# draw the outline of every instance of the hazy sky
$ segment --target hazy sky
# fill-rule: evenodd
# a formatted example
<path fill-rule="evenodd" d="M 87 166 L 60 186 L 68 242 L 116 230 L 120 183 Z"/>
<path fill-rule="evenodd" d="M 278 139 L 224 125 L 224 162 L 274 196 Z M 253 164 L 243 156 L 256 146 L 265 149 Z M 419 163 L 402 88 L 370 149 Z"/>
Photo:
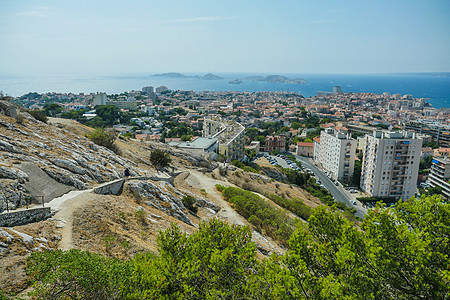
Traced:
<path fill-rule="evenodd" d="M 450 0 L 380 0 L 376 1 L 316 0 L 271 1 L 257 0 L 222 1 L 204 0 L 115 1 L 97 0 L 0 0 L 0 75 L 26 75 L 66 73 L 113 74 L 146 74 L 158 72 L 251 72 L 274 73 L 366 73 L 450 71 Z"/>

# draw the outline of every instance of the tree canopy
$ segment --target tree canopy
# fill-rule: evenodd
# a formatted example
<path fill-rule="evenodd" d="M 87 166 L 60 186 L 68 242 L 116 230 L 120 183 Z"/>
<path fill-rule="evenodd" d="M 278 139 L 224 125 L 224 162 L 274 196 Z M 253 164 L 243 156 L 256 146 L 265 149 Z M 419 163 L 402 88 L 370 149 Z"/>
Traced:
<path fill-rule="evenodd" d="M 163 168 L 169 166 L 170 162 L 171 164 L 171 159 L 169 154 L 159 149 L 156 149 L 152 151 L 150 155 L 150 160 L 152 164 L 156 167 L 161 167 Z"/>
<path fill-rule="evenodd" d="M 160 234 L 157 241 L 160 254 L 140 254 L 124 262 L 77 250 L 33 253 L 28 261 L 27 271 L 34 284 L 36 298 L 65 299 L 69 298 L 98 299 L 104 297 L 112 299 L 409 299 L 448 299 L 450 292 L 449 250 L 450 220 L 450 205 L 439 196 L 432 196 L 400 202 L 387 208 L 380 204 L 368 212 L 363 222 L 358 226 L 344 218 L 339 212 L 322 205 L 314 210 L 306 223 L 300 222 L 289 240 L 287 252 L 283 255 L 274 255 L 258 261 L 256 245 L 251 241 L 251 232 L 249 228 L 228 224 L 218 219 L 200 223 L 198 230 L 189 236 L 174 225 Z"/>

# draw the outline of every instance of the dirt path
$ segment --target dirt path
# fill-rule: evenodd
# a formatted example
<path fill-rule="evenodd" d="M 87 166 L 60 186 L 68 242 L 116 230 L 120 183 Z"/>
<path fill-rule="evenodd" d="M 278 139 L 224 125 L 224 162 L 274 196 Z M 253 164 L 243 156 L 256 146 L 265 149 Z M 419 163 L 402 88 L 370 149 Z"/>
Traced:
<path fill-rule="evenodd" d="M 217 214 L 219 216 L 232 224 L 241 225 L 249 225 L 245 218 L 236 212 L 215 188 L 216 184 L 219 184 L 226 187 L 231 186 L 237 187 L 237 186 L 229 182 L 224 178 L 221 180 L 215 180 L 197 171 L 189 170 L 189 176 L 186 177 L 185 181 L 192 186 L 204 189 L 210 197 L 210 200 L 221 208 Z M 271 238 L 265 237 L 256 231 L 252 229 L 252 241 L 264 248 L 276 253 L 284 253 L 284 250 L 277 245 Z"/>
<path fill-rule="evenodd" d="M 73 212 L 82 207 L 95 198 L 96 195 L 93 193 L 93 189 L 88 190 L 78 191 L 72 191 L 60 197 L 53 200 L 46 205 L 49 206 L 54 210 L 58 211 L 52 219 L 58 220 L 57 227 L 61 228 L 61 235 L 62 237 L 58 247 L 63 250 L 69 250 L 73 248 L 73 241 L 72 237 L 73 229 Z"/>

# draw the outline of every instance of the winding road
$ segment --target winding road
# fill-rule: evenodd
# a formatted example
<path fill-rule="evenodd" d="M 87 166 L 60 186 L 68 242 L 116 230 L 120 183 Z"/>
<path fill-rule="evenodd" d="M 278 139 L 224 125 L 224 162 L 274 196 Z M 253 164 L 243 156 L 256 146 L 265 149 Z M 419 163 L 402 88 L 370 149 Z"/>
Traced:
<path fill-rule="evenodd" d="M 358 211 L 354 214 L 363 219 L 367 209 L 363 208 L 361 204 L 358 200 L 356 205 L 352 205 L 353 200 L 342 187 L 341 185 L 337 186 L 318 168 L 315 166 L 309 158 L 296 155 L 294 156 L 297 160 L 301 162 L 304 168 L 309 168 L 319 179 L 325 187 L 332 195 L 336 201 L 339 201 L 344 203 L 349 207 L 355 208 Z"/>

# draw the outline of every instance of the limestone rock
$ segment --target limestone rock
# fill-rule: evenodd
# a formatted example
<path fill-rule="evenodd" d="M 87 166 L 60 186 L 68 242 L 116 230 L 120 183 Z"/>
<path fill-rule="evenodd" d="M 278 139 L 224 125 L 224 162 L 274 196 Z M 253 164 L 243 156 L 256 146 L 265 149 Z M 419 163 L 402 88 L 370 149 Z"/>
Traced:
<path fill-rule="evenodd" d="M 20 150 L 16 147 L 7 142 L 0 140 L 0 151 L 10 152 L 17 153 L 22 153 L 24 152 Z"/>
<path fill-rule="evenodd" d="M 12 103 L 8 101 L 4 100 L 0 100 L 0 113 L 1 113 L 10 117 L 15 118 L 17 117 L 17 110 L 16 106 Z"/>
<path fill-rule="evenodd" d="M 84 169 L 76 165 L 77 164 L 73 161 L 65 159 L 56 159 L 51 162 L 57 166 L 66 169 L 74 173 L 78 174 L 83 175 L 87 174 L 87 171 Z"/>
<path fill-rule="evenodd" d="M 0 178 L 18 179 L 20 183 L 24 183 L 24 182 L 28 181 L 28 175 L 22 171 L 15 168 L 3 166 L 4 165 L 0 165 Z"/>
<path fill-rule="evenodd" d="M 185 213 L 186 209 L 180 200 L 171 195 L 168 191 L 150 182 L 139 181 L 135 180 L 137 181 L 132 181 L 127 184 L 127 187 L 135 197 L 145 202 L 149 205 L 154 207 L 188 224 L 193 226 L 193 224 L 189 218 Z"/>
<path fill-rule="evenodd" d="M 7 243 L 11 243 L 14 238 L 10 233 L 5 230 L 0 228 L 0 237 L 4 237 L 6 242 Z"/>

